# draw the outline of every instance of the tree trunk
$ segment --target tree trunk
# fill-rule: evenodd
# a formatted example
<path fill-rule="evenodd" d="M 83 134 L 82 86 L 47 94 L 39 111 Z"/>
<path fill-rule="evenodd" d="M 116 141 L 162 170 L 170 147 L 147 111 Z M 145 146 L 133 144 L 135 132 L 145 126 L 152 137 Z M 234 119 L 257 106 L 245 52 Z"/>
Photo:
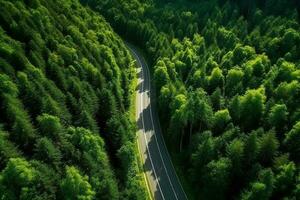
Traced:
<path fill-rule="evenodd" d="M 180 154 L 182 151 L 182 146 L 184 133 L 184 128 L 182 128 L 181 131 L 180 144 Z"/>
<path fill-rule="evenodd" d="M 191 143 L 192 137 L 193 123 L 190 123 L 190 127 L 189 136 L 189 146 Z"/>

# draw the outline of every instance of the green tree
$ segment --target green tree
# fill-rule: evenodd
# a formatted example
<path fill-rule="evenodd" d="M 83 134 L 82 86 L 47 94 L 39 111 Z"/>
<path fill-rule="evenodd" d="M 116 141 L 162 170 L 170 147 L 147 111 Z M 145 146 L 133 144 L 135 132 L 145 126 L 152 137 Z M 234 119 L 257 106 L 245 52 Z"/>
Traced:
<path fill-rule="evenodd" d="M 61 153 L 59 149 L 55 147 L 51 140 L 50 140 L 45 137 L 38 140 L 35 146 L 35 155 L 39 160 L 43 160 L 45 162 L 49 164 L 53 164 L 54 166 L 58 168 L 60 164 L 61 160 Z"/>
<path fill-rule="evenodd" d="M 243 81 L 244 73 L 241 69 L 237 68 L 233 68 L 229 70 L 226 77 L 225 92 L 227 96 L 232 96 L 237 94 L 241 94 L 243 91 Z"/>
<path fill-rule="evenodd" d="M 266 133 L 261 137 L 259 147 L 259 156 L 261 163 L 265 164 L 265 165 L 269 166 L 272 164 L 273 160 L 277 153 L 277 151 L 279 147 L 279 143 L 274 132 L 272 131 L 270 131 Z"/>
<path fill-rule="evenodd" d="M 218 67 L 217 67 L 212 70 L 211 74 L 208 79 L 209 81 L 209 89 L 210 87 L 209 91 L 213 91 L 218 87 L 222 89 L 223 89 L 224 83 L 224 77 L 222 73 L 222 70 Z"/>
<path fill-rule="evenodd" d="M 259 180 L 250 184 L 250 189 L 242 194 L 242 195 L 241 199 L 246 200 L 266 200 L 270 198 L 274 187 L 274 176 L 272 170 L 268 169 L 261 171 L 259 175 Z"/>
<path fill-rule="evenodd" d="M 170 79 L 168 72 L 167 66 L 166 65 L 163 60 L 159 60 L 156 65 L 155 68 L 154 74 L 154 78 L 156 85 L 158 89 L 159 91 L 161 87 L 167 84 Z"/>
<path fill-rule="evenodd" d="M 25 197 L 28 190 L 32 185 L 36 179 L 37 178 L 37 174 L 36 170 L 32 167 L 30 163 L 24 159 L 20 158 L 11 158 L 7 164 L 6 168 L 1 172 L 2 179 L 1 180 L 2 189 L 1 194 L 1 198 L 6 199 L 18 199 L 23 196 L 24 197 Z"/>
<path fill-rule="evenodd" d="M 264 88 L 260 88 L 256 90 L 248 90 L 245 95 L 240 97 L 239 99 L 240 103 L 240 107 L 241 111 L 240 116 L 241 123 L 242 123 L 245 130 L 249 130 L 253 129 L 258 128 L 261 122 L 265 109 L 265 103 L 266 99 L 265 92 Z"/>
<path fill-rule="evenodd" d="M 291 29 L 287 29 L 284 34 L 282 39 L 282 43 L 283 49 L 285 52 L 290 51 L 292 47 L 300 43 L 300 37 L 299 33 L 295 30 L 290 28 Z"/>
<path fill-rule="evenodd" d="M 216 109 L 216 111 L 219 110 L 224 107 L 225 101 L 224 97 L 222 95 L 221 90 L 222 89 L 218 88 L 211 94 L 210 98 L 212 105 L 215 111 Z"/>
<path fill-rule="evenodd" d="M 206 128 L 210 128 L 212 126 L 213 120 L 213 112 L 211 107 L 209 103 L 209 100 L 206 95 L 205 91 L 204 91 L 200 89 L 190 94 L 189 94 L 186 105 L 185 110 L 187 116 L 188 122 L 190 127 L 189 128 L 190 140 L 193 131 L 193 127 L 196 122 L 198 125 L 198 130 L 201 131 Z"/>
<path fill-rule="evenodd" d="M 6 164 L 10 158 L 13 158 L 20 157 L 21 152 L 18 149 L 9 139 L 9 133 L 2 131 L 0 127 L 0 168 L 3 169 L 6 165 Z"/>
<path fill-rule="evenodd" d="M 238 42 L 238 38 L 236 36 L 232 31 L 228 30 L 227 30 L 223 27 L 222 27 L 218 29 L 217 36 L 217 41 L 219 46 L 224 47 L 228 49 L 230 49 L 234 48 L 237 42 Z"/>
<path fill-rule="evenodd" d="M 204 175 L 203 176 L 203 183 L 205 183 L 202 190 L 203 198 L 212 199 L 225 199 L 226 196 L 229 188 L 230 179 L 231 163 L 229 159 L 227 158 L 219 158 L 221 159 L 211 161 L 211 162 L 207 164 Z"/>
<path fill-rule="evenodd" d="M 214 114 L 214 121 L 213 128 L 215 132 L 215 135 L 217 135 L 223 132 L 228 124 L 231 120 L 231 118 L 228 110 L 226 109 L 222 110 L 220 110 L 215 113 Z"/>
<path fill-rule="evenodd" d="M 299 143 L 300 139 L 300 122 L 297 122 L 293 127 L 285 136 L 284 142 L 285 146 L 290 154 L 292 158 L 298 161 L 299 160 L 298 156 L 300 152 L 300 147 Z"/>
<path fill-rule="evenodd" d="M 68 136 L 67 137 L 72 144 L 79 149 L 74 156 L 74 158 L 80 165 L 84 169 L 88 169 L 87 174 L 90 178 L 90 183 L 92 187 L 95 192 L 95 197 L 99 198 L 108 199 L 118 199 L 119 193 L 114 175 L 111 170 L 110 165 L 104 146 L 104 142 L 102 138 L 89 130 L 84 128 L 74 128 L 70 127 L 67 132 Z"/>
<path fill-rule="evenodd" d="M 209 162 L 216 158 L 217 152 L 216 153 L 215 141 L 211 133 L 212 132 L 207 131 L 202 133 L 201 134 L 199 138 L 200 143 L 198 145 L 198 142 L 195 150 L 191 156 L 191 161 L 192 167 L 191 176 L 192 180 L 197 182 L 201 182 L 201 177 L 203 176 L 205 167 Z"/>
<path fill-rule="evenodd" d="M 237 139 L 235 139 L 228 145 L 226 149 L 227 157 L 231 160 L 232 168 L 232 174 L 234 179 L 235 177 L 235 181 L 239 182 L 241 180 L 242 176 L 242 172 L 244 160 L 244 144 L 241 140 Z"/>
<path fill-rule="evenodd" d="M 95 194 L 89 182 L 88 181 L 88 177 L 86 176 L 82 176 L 79 172 L 75 167 L 71 166 L 72 167 L 66 167 L 66 175 L 64 179 L 62 181 L 60 185 L 61 189 L 61 193 L 63 198 L 68 200 L 69 199 L 82 199 L 86 200 L 93 199 Z"/>
<path fill-rule="evenodd" d="M 285 104 L 275 104 L 271 109 L 268 115 L 269 122 L 271 126 L 276 128 L 276 130 L 281 131 L 283 131 L 287 121 L 288 113 L 287 108 Z"/>
<path fill-rule="evenodd" d="M 275 183 L 274 194 L 273 196 L 284 198 L 286 196 L 287 196 L 292 193 L 292 190 L 294 187 L 296 171 L 296 167 L 294 163 L 292 162 L 287 163 L 289 164 L 285 164 L 281 166 L 280 166 L 278 175 L 277 173 L 275 177 Z"/>
<path fill-rule="evenodd" d="M 245 143 L 244 150 L 244 154 L 245 160 L 244 158 L 245 164 L 245 165 L 249 167 L 254 163 L 258 160 L 257 159 L 259 151 L 259 142 L 256 131 L 252 131 L 247 137 Z"/>
<path fill-rule="evenodd" d="M 39 128 L 41 133 L 48 138 L 50 138 L 54 140 L 55 141 L 59 141 L 64 130 L 63 126 L 61 125 L 60 120 L 59 118 L 48 114 L 44 114 L 42 115 L 37 117 L 38 125 Z"/>
<path fill-rule="evenodd" d="M 233 59 L 232 57 L 233 62 L 235 65 L 239 65 L 251 58 L 255 55 L 255 49 L 253 47 L 249 46 L 243 46 L 239 44 L 234 48 L 233 53 Z"/>

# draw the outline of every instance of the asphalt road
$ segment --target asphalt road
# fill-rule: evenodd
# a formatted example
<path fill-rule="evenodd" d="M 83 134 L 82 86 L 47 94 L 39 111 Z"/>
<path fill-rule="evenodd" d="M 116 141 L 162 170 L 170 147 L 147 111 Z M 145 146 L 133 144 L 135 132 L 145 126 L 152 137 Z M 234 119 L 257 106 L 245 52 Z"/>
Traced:
<path fill-rule="evenodd" d="M 139 149 L 144 167 L 149 187 L 153 197 L 158 200 L 186 200 L 187 198 L 178 178 L 163 139 L 155 106 L 153 102 L 151 104 L 151 92 L 150 73 L 146 62 L 144 58 L 133 45 L 127 44 L 127 46 L 132 53 L 137 63 L 137 71 L 138 85 L 136 91 L 136 116 L 138 131 L 138 141 Z"/>

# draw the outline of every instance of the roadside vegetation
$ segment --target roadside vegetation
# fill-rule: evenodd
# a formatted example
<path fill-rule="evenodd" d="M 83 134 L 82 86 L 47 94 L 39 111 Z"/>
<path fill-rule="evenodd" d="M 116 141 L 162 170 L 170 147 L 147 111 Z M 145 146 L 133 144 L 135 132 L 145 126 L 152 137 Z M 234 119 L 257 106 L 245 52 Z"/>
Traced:
<path fill-rule="evenodd" d="M 185 177 L 188 187 L 193 188 L 195 199 L 300 199 L 300 189 L 299 159 L 300 151 L 300 66 L 300 48 L 299 1 L 275 0 L 257 1 L 211 0 L 178 1 L 144 0 L 81 0 L 85 4 L 103 14 L 117 32 L 124 37 L 134 42 L 146 51 L 153 67 L 155 86 L 157 90 L 159 112 L 166 139 L 173 156 L 178 160 L 177 167 Z"/>

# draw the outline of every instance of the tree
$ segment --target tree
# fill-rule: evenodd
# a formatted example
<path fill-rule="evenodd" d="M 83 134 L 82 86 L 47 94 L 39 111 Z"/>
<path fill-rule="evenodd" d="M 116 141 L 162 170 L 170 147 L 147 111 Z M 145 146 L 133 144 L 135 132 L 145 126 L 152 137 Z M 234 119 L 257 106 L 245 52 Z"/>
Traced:
<path fill-rule="evenodd" d="M 251 79 L 251 75 L 254 76 L 259 77 L 263 77 L 265 76 L 265 72 L 269 70 L 270 66 L 270 61 L 266 55 L 258 55 L 253 59 L 248 61 L 245 65 L 246 68 L 250 68 L 251 69 L 247 71 L 251 71 L 252 74 L 246 74 L 248 80 L 246 81 L 250 81 L 249 79 Z"/>
<path fill-rule="evenodd" d="M 20 157 L 20 153 L 21 154 L 17 147 L 9 140 L 9 133 L 2 131 L 0 127 L 0 168 L 3 169 L 6 165 L 9 159 L 11 158 Z"/>
<path fill-rule="evenodd" d="M 24 159 L 20 158 L 11 158 L 8 163 L 6 167 L 1 173 L 2 178 L 0 184 L 0 185 L 4 186 L 3 191 L 0 191 L 1 192 L 0 197 L 4 199 L 17 199 L 22 196 L 25 196 L 27 191 L 31 186 L 37 178 L 37 174 L 36 170 L 32 167 L 30 163 Z"/>
<path fill-rule="evenodd" d="M 43 115 L 37 117 L 38 125 L 39 128 L 41 133 L 48 138 L 50 138 L 54 140 L 55 141 L 59 141 L 64 130 L 63 126 L 61 125 L 60 120 L 58 117 L 47 114 L 43 114 Z"/>
<path fill-rule="evenodd" d="M 8 123 L 15 142 L 27 149 L 31 144 L 35 136 L 35 131 L 31 123 L 31 120 L 28 114 L 24 108 L 22 102 L 17 98 L 18 92 L 17 86 L 12 82 L 8 76 L 4 75 L 0 75 L 0 90 L 1 94 L 0 95 L 1 100 L 0 102 L 4 108 L 3 111 L 5 118 L 6 123 Z"/>
<path fill-rule="evenodd" d="M 219 158 L 221 159 L 210 161 L 212 162 L 208 163 L 205 169 L 205 173 L 203 175 L 203 183 L 205 183 L 202 190 L 203 197 L 201 198 L 210 199 L 224 199 L 227 195 L 230 179 L 231 163 L 229 159 L 227 158 Z"/>
<path fill-rule="evenodd" d="M 289 164 L 285 164 L 281 166 L 280 165 L 279 172 L 275 177 L 275 181 L 274 196 L 283 198 L 288 195 L 291 194 L 292 190 L 294 187 L 296 171 L 296 168 L 295 163 L 291 162 L 287 163 Z"/>
<path fill-rule="evenodd" d="M 173 93 L 175 93 L 175 88 L 172 84 L 168 84 L 164 86 L 163 86 L 160 91 L 159 101 L 158 102 L 159 110 L 161 114 L 161 118 L 165 120 L 167 120 L 171 118 L 171 112 L 174 112 L 174 108 L 173 111 L 170 111 L 170 107 L 169 103 L 172 102 Z M 177 95 L 175 98 L 176 99 Z"/>
<path fill-rule="evenodd" d="M 229 103 L 229 109 L 230 115 L 232 118 L 232 119 L 235 124 L 239 124 L 240 122 L 241 109 L 241 105 L 240 101 L 239 96 L 237 96 L 237 95 L 233 97 Z"/>
<path fill-rule="evenodd" d="M 238 38 L 236 36 L 232 31 L 228 30 L 227 31 L 224 27 L 220 27 L 222 28 L 219 28 L 217 34 L 217 39 L 216 37 L 219 46 L 221 47 L 225 47 L 226 49 L 230 49 L 234 48 L 237 42 L 238 42 Z"/>
<path fill-rule="evenodd" d="M 293 194 L 296 198 L 296 199 L 300 197 L 300 175 L 297 176 L 297 177 L 295 189 L 293 190 Z"/>
<path fill-rule="evenodd" d="M 99 103 L 100 107 L 97 116 L 98 122 L 99 122 L 101 126 L 105 126 L 106 122 L 107 121 L 109 120 L 111 116 L 117 112 L 117 105 L 115 96 L 113 96 L 112 91 L 111 91 L 106 88 L 105 88 L 100 92 L 99 97 Z"/>
<path fill-rule="evenodd" d="M 3 94 L 7 94 L 13 96 L 11 97 L 15 97 L 17 96 L 19 92 L 17 86 L 11 81 L 10 77 L 5 74 L 0 74 L 0 85 L 1 97 Z"/>
<path fill-rule="evenodd" d="M 229 70 L 226 77 L 225 91 L 226 95 L 231 97 L 232 96 L 237 94 L 241 94 L 241 93 L 243 90 L 243 81 L 244 73 L 241 69 L 237 68 L 233 68 Z"/>
<path fill-rule="evenodd" d="M 240 97 L 239 99 L 240 103 L 240 108 L 241 110 L 240 117 L 241 122 L 246 131 L 251 130 L 259 127 L 262 118 L 265 110 L 265 103 L 266 99 L 265 92 L 264 88 L 258 88 L 260 89 L 252 90 L 248 90 L 245 95 Z"/>
<path fill-rule="evenodd" d="M 218 88 L 211 94 L 210 99 L 212 103 L 212 105 L 214 109 L 215 110 L 219 110 L 224 107 L 225 101 L 225 100 L 221 93 L 221 89 L 219 88 Z"/>
<path fill-rule="evenodd" d="M 285 135 L 284 144 L 288 151 L 291 155 L 291 158 L 297 161 L 299 160 L 300 146 L 299 141 L 300 143 L 300 122 L 297 122 L 289 132 Z"/>
<path fill-rule="evenodd" d="M 97 123 L 93 117 L 89 112 L 84 109 L 83 110 L 82 109 L 80 113 L 77 117 L 79 118 L 75 121 L 75 125 L 79 127 L 83 127 L 88 129 L 95 133 L 98 133 L 99 131 L 99 127 L 98 129 Z"/>
<path fill-rule="evenodd" d="M 224 83 L 224 77 L 222 73 L 222 70 L 218 67 L 217 67 L 213 69 L 209 78 L 209 89 L 210 87 L 209 91 L 213 91 L 218 87 L 222 89 L 223 89 Z"/>
<path fill-rule="evenodd" d="M 156 85 L 158 89 L 158 91 L 159 91 L 161 87 L 167 84 L 170 79 L 169 76 L 167 67 L 163 60 L 159 60 L 156 65 L 155 68 L 154 74 L 154 78 Z"/>
<path fill-rule="evenodd" d="M 126 114 L 120 115 L 122 114 L 114 114 L 107 123 L 109 135 L 107 133 L 107 138 L 108 138 L 111 144 L 111 151 L 115 152 L 119 150 L 123 145 L 129 141 L 134 141 L 135 137 L 133 128 L 133 124 L 128 121 L 129 116 Z"/>
<path fill-rule="evenodd" d="M 191 141 L 193 131 L 193 127 L 197 122 L 198 126 L 198 130 L 201 131 L 205 128 L 209 128 L 212 126 L 213 122 L 213 112 L 211 107 L 209 104 L 208 99 L 205 92 L 201 89 L 198 89 L 198 90 L 189 94 L 186 105 L 185 110 L 185 111 L 189 125 L 189 137 Z"/>
<path fill-rule="evenodd" d="M 223 132 L 227 125 L 231 120 L 231 118 L 228 110 L 226 109 L 222 110 L 220 110 L 215 113 L 214 114 L 214 123 L 213 128 L 215 132 L 215 135 L 221 134 Z"/>
<path fill-rule="evenodd" d="M 58 52 L 62 57 L 64 59 L 65 65 L 71 65 L 74 61 L 75 60 L 78 58 L 77 54 L 76 49 L 67 46 L 62 44 L 59 44 L 58 47 Z"/>
<path fill-rule="evenodd" d="M 272 163 L 274 158 L 277 153 L 278 147 L 279 147 L 279 143 L 276 137 L 274 132 L 272 130 L 264 134 L 260 140 L 259 149 L 259 156 L 261 163 L 262 163 L 267 166 L 270 166 Z"/>
<path fill-rule="evenodd" d="M 272 170 L 268 169 L 264 170 L 262 170 L 259 175 L 259 180 L 250 184 L 250 188 L 249 190 L 244 192 L 241 197 L 242 200 L 265 200 L 269 199 L 272 193 L 274 185 L 274 176 Z"/>
<path fill-rule="evenodd" d="M 73 160 L 74 158 L 79 163 L 82 168 L 87 170 L 87 175 L 91 176 L 90 183 L 95 193 L 95 198 L 112 199 L 118 199 L 119 193 L 116 182 L 115 177 L 110 167 L 110 165 L 104 146 L 104 142 L 102 138 L 98 135 L 94 133 L 87 129 L 79 127 L 80 128 L 76 128 L 70 127 L 67 132 L 68 136 L 67 137 L 72 144 L 79 149 L 74 156 Z"/>
<path fill-rule="evenodd" d="M 286 81 L 286 82 L 290 82 L 294 80 L 296 80 L 294 76 L 294 72 L 296 71 L 296 67 L 294 63 L 288 62 L 282 59 L 277 62 L 277 75 L 274 81 L 278 84 L 279 83 Z"/>
<path fill-rule="evenodd" d="M 118 152 L 118 156 L 120 159 L 125 172 L 127 172 L 131 171 L 131 173 L 138 173 L 133 165 L 136 158 L 135 157 L 132 153 L 134 152 L 134 145 L 132 143 L 128 142 L 129 143 L 126 143 L 120 148 Z"/>
<path fill-rule="evenodd" d="M 244 158 L 245 164 L 245 165 L 249 167 L 254 163 L 257 161 L 257 157 L 259 152 L 259 142 L 256 131 L 254 131 L 250 133 L 246 139 L 244 149 L 244 154 L 245 160 Z"/>
<path fill-rule="evenodd" d="M 285 104 L 275 104 L 271 109 L 268 116 L 269 122 L 271 126 L 276 128 L 276 130 L 281 131 L 283 131 L 287 121 L 288 113 L 287 108 Z"/>
<path fill-rule="evenodd" d="M 37 159 L 42 160 L 49 164 L 51 164 L 56 167 L 59 168 L 60 166 L 59 167 L 61 160 L 61 153 L 59 149 L 55 147 L 51 140 L 45 137 L 44 137 L 40 139 L 39 139 L 35 145 L 35 154 Z"/>
<path fill-rule="evenodd" d="M 245 193 L 242 197 L 243 200 L 254 200 L 259 199 L 257 200 L 262 200 L 266 199 L 265 194 L 266 187 L 265 184 L 257 182 L 251 185 L 251 187 L 250 191 Z"/>
<path fill-rule="evenodd" d="M 295 30 L 290 28 L 286 30 L 283 36 L 282 41 L 282 45 L 284 52 L 286 52 L 290 51 L 292 47 L 298 45 L 300 42 L 300 36 L 298 32 Z"/>
<path fill-rule="evenodd" d="M 82 176 L 79 172 L 75 167 L 71 166 L 72 167 L 66 167 L 66 175 L 65 177 L 60 184 L 62 197 L 63 198 L 67 200 L 75 199 L 80 200 L 82 199 L 87 200 L 92 200 L 94 197 L 95 193 L 92 189 L 91 185 L 88 181 L 88 177 L 86 176 Z"/>
<path fill-rule="evenodd" d="M 60 174 L 63 172 L 59 169 L 58 171 L 55 170 L 50 166 L 41 161 L 36 160 L 32 160 L 30 163 L 33 168 L 36 169 L 37 175 L 37 180 L 29 189 L 27 195 L 28 193 L 28 198 L 23 198 L 26 199 L 53 199 L 57 198 L 57 193 L 59 189 L 59 180 L 61 179 Z M 57 172 L 59 171 L 59 175 Z"/>
<path fill-rule="evenodd" d="M 199 145 L 198 142 L 195 150 L 191 156 L 192 171 L 191 172 L 191 179 L 196 182 L 201 182 L 202 179 L 201 179 L 204 173 L 205 166 L 214 159 L 215 159 L 217 154 L 215 145 L 215 141 L 211 133 L 212 132 L 207 131 L 202 133 L 201 134 L 199 138 L 200 143 Z M 203 184 L 205 185 L 204 181 Z"/>
<path fill-rule="evenodd" d="M 233 53 L 233 59 L 232 57 L 233 62 L 235 65 L 239 65 L 243 63 L 254 56 L 255 54 L 255 49 L 253 47 L 247 46 L 243 46 L 239 44 L 234 48 Z"/>
<path fill-rule="evenodd" d="M 242 174 L 244 159 L 244 144 L 241 140 L 237 139 L 235 139 L 227 146 L 226 150 L 227 156 L 231 161 L 232 167 L 232 174 L 236 184 L 234 184 L 237 188 L 238 186 L 238 184 L 242 178 Z"/>
<path fill-rule="evenodd" d="M 174 113 L 172 116 L 170 124 L 170 132 L 172 133 L 171 138 L 174 142 L 178 142 L 179 146 L 179 152 L 181 152 L 183 146 L 183 142 L 185 134 L 185 133 L 184 129 L 187 124 L 188 118 L 187 120 L 186 105 L 186 98 L 182 98 L 185 96 L 183 94 L 180 99 L 178 96 L 176 99 L 180 100 L 179 106 L 175 103 L 178 107 L 174 112 Z"/>

